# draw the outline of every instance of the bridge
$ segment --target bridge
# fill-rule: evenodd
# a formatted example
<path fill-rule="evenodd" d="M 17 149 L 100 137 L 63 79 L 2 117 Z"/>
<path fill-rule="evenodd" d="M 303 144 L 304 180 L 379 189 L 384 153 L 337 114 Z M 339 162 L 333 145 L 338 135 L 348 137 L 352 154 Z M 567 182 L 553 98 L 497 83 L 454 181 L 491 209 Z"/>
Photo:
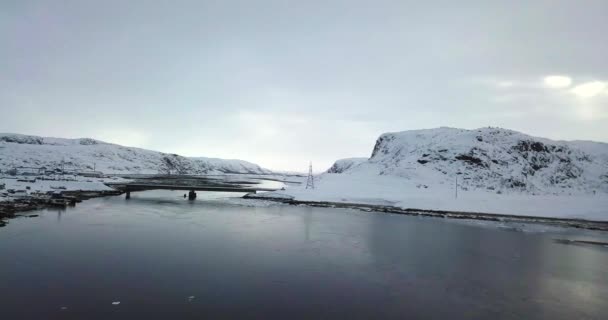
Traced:
<path fill-rule="evenodd" d="M 196 191 L 228 192 L 255 193 L 262 191 L 277 191 L 278 189 L 251 187 L 243 187 L 236 185 L 222 185 L 218 186 L 210 185 L 178 185 L 154 183 L 106 183 L 106 185 L 125 192 L 125 198 L 130 199 L 130 192 L 153 190 L 185 190 L 189 191 L 189 199 L 193 201 L 196 197 Z"/>

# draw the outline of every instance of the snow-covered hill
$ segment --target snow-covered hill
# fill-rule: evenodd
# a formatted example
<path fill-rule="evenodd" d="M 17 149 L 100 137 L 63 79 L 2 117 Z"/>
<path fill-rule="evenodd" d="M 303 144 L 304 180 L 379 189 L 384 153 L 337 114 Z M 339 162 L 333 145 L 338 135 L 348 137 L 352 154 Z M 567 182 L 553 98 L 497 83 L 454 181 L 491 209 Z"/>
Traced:
<path fill-rule="evenodd" d="M 327 172 L 315 177 L 315 189 L 307 189 L 303 186 L 292 186 L 286 190 L 258 195 L 269 198 L 287 198 L 301 201 L 351 203 L 395 206 L 402 208 L 473 212 L 544 217 L 572 218 L 608 221 L 608 144 L 584 141 L 556 141 L 534 137 L 506 129 L 486 128 L 471 130 L 447 128 L 385 133 L 378 138 L 370 158 L 363 161 L 357 158 L 340 160 Z"/>
<path fill-rule="evenodd" d="M 384 175 L 406 179 L 429 188 L 445 185 L 454 185 L 458 178 L 458 185 L 464 190 L 482 190 L 496 192 L 519 192 L 533 194 L 587 194 L 608 192 L 608 144 L 604 143 L 584 141 L 557 141 L 534 137 L 519 132 L 497 128 L 483 128 L 475 130 L 468 130 L 442 127 L 437 129 L 417 130 L 383 134 L 377 140 L 371 156 L 367 161 L 339 170 L 329 170 L 334 173 L 349 174 Z M 343 160 L 336 163 L 339 168 L 344 168 Z"/>
<path fill-rule="evenodd" d="M 211 158 L 190 158 L 182 156 L 137 148 L 127 147 L 86 138 L 78 139 L 70 139 L 52 138 L 15 134 L 0 134 L 0 170 L 5 171 L 17 167 L 45 167 L 50 170 L 64 167 L 66 171 L 90 171 L 94 170 L 108 173 L 155 174 L 159 173 L 206 174 L 237 173 L 266 174 L 271 172 L 255 164 L 240 160 L 230 160 Z"/>

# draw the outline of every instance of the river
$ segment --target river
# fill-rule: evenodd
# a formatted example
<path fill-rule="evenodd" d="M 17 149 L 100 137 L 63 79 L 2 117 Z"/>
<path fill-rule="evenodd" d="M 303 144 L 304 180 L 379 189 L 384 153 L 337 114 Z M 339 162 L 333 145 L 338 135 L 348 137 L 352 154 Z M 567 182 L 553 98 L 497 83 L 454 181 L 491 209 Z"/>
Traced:
<path fill-rule="evenodd" d="M 450 220 L 365 212 L 353 210 L 294 206 L 233 198 L 235 194 L 201 193 L 196 201 L 186 201 L 179 192 L 149 191 L 134 194 L 129 201 L 120 196 L 92 199 L 65 210 L 43 210 L 26 214 L 39 216 L 12 219 L 0 232 L 0 315 L 5 319 L 51 319 L 55 318 L 104 319 L 181 319 L 226 318 L 249 319 L 383 319 L 604 319 L 608 313 L 608 247 L 600 245 L 564 244 L 555 239 L 608 241 L 608 234 L 590 231 Z"/>

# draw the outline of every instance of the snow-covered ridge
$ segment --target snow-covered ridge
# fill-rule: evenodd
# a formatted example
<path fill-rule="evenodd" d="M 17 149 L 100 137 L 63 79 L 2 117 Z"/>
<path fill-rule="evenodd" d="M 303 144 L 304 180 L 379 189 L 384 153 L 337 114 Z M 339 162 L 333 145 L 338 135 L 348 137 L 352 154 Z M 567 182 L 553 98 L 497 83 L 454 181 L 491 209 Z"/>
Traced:
<path fill-rule="evenodd" d="M 511 130 L 496 128 L 484 128 L 473 130 L 443 128 L 416 130 L 382 134 L 377 140 L 370 159 L 340 171 L 343 174 L 385 175 L 398 177 L 429 186 L 454 184 L 458 176 L 458 183 L 464 190 L 513 191 L 534 194 L 548 194 L 608 192 L 608 144 L 588 141 L 558 141 L 535 137 Z"/>
<path fill-rule="evenodd" d="M 63 146 L 76 145 L 84 145 L 107 144 L 107 143 L 98 140 L 87 138 L 71 139 L 59 138 L 43 137 L 27 135 L 20 134 L 6 133 L 0 133 L 0 142 L 13 143 L 19 144 L 40 145 L 59 145 Z"/>
<path fill-rule="evenodd" d="M 346 158 L 344 159 L 340 159 L 336 161 L 335 162 L 327 171 L 327 173 L 341 173 L 354 167 L 362 163 L 366 162 L 369 158 Z"/>
<path fill-rule="evenodd" d="M 211 158 L 191 158 L 138 148 L 128 147 L 87 138 L 73 139 L 53 138 L 16 134 L 0 134 L 0 170 L 5 171 L 17 167 L 30 167 L 35 168 L 44 167 L 48 170 L 57 169 L 63 167 L 67 171 L 100 171 L 104 173 L 147 174 L 166 173 L 195 174 L 249 173 L 254 174 L 266 174 L 271 172 L 255 164 L 241 160 L 230 160 Z"/>

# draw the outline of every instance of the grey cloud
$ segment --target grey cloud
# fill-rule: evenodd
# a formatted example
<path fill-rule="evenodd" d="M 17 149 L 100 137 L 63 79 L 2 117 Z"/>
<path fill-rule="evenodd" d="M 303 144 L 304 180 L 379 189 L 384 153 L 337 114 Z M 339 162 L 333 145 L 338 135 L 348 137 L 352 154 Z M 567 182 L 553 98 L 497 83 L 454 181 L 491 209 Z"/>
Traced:
<path fill-rule="evenodd" d="M 582 102 L 539 86 L 542 77 L 559 73 L 573 78 L 573 85 L 588 81 L 607 81 L 608 71 L 605 67 L 608 2 L 602 1 L 558 1 L 101 1 L 3 1 L 0 5 L 0 94 L 0 131 L 72 137 L 89 136 L 165 151 L 196 155 L 241 158 L 279 169 L 305 169 L 308 159 L 327 167 L 336 157 L 368 155 L 375 138 L 382 132 L 448 125 L 469 128 L 498 125 L 552 138 L 608 140 L 605 98 Z M 522 84 L 503 89 L 473 80 L 484 79 Z M 573 110 L 581 106 L 595 110 L 592 117 L 582 117 Z"/>

